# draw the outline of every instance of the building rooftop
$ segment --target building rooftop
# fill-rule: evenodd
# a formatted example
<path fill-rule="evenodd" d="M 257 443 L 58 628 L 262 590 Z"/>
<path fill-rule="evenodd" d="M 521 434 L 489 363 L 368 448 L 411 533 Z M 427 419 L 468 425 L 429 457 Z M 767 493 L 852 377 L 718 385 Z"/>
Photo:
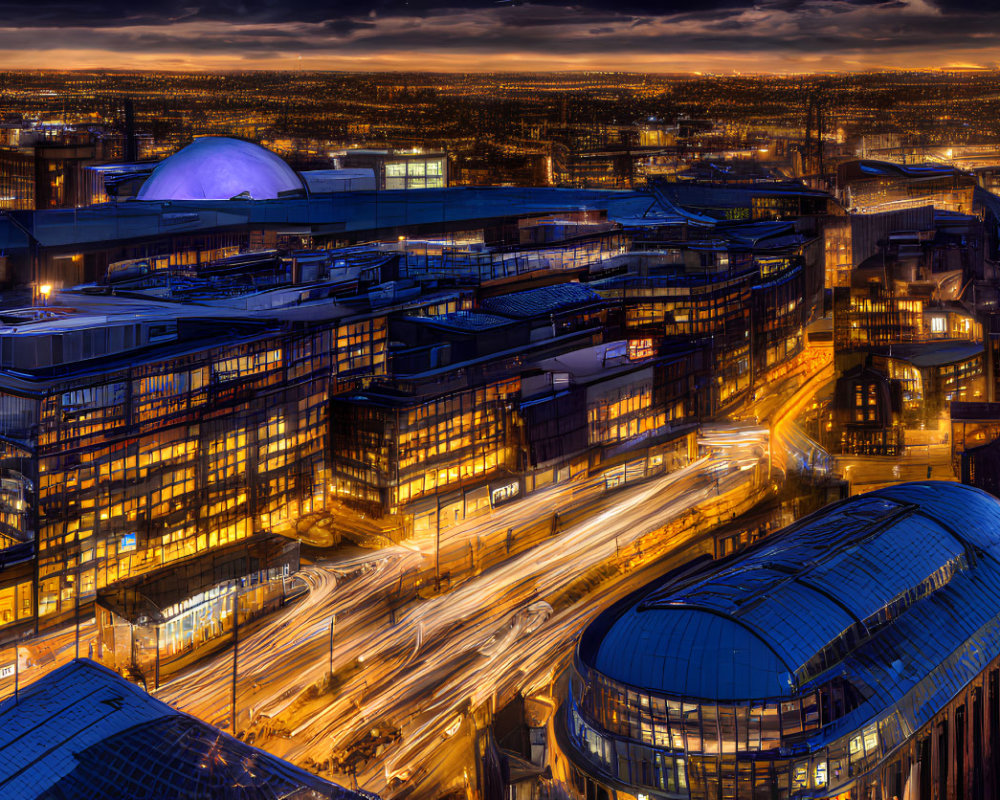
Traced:
<path fill-rule="evenodd" d="M 446 314 L 425 316 L 416 316 L 406 318 L 411 322 L 426 324 L 463 332 L 475 332 L 489 330 L 514 324 L 514 321 L 506 317 L 485 313 L 465 311 Z"/>
<path fill-rule="evenodd" d="M 73 250 L 80 247 L 138 238 L 221 228 L 270 226 L 284 230 L 298 225 L 304 231 L 338 231 L 346 234 L 429 225 L 435 226 L 570 210 L 606 210 L 609 220 L 642 216 L 656 200 L 646 192 L 632 191 L 504 187 L 463 187 L 415 190 L 338 192 L 320 197 L 285 197 L 278 199 L 235 199 L 243 189 L 236 187 L 236 192 L 225 199 L 152 199 L 148 191 L 141 202 L 109 203 L 77 209 L 13 212 L 7 217 L 0 217 L 0 247 L 9 253 L 28 250 L 32 237 L 40 247 Z M 186 178 L 187 168 L 178 171 Z"/>
<path fill-rule="evenodd" d="M 570 308 L 604 302 L 601 296 L 587 286 L 577 283 L 562 283 L 483 299 L 482 306 L 487 312 L 516 319 L 528 319 Z"/>
<path fill-rule="evenodd" d="M 940 177 L 961 174 L 961 171 L 952 166 L 938 163 L 925 163 L 908 165 L 882 161 L 870 160 L 857 161 L 857 168 L 864 176 L 880 176 L 902 178 L 917 178 Z"/>
<path fill-rule="evenodd" d="M 605 612 L 584 633 L 577 652 L 582 663 L 615 681 L 668 696 L 706 702 L 775 699 L 800 695 L 837 677 L 853 684 L 864 701 L 833 728 L 853 725 L 895 706 L 916 731 L 942 704 L 903 700 L 924 681 L 944 703 L 994 658 L 1000 623 L 1000 502 L 982 491 L 955 483 L 921 482 L 882 489 L 826 507 L 729 560 L 700 567 L 691 574 L 660 580 Z M 990 646 L 969 647 L 970 641 L 988 642 Z"/>
<path fill-rule="evenodd" d="M 86 797 L 95 800 L 129 797 L 229 797 L 250 800 L 318 800 L 322 798 L 356 798 L 360 796 L 247 744 L 163 703 L 104 667 L 82 658 L 54 671 L 0 704 L 0 796 L 7 798 Z"/>
<path fill-rule="evenodd" d="M 620 340 L 577 349 L 561 355 L 538 362 L 538 367 L 546 372 L 567 373 L 575 383 L 588 383 L 596 379 L 606 379 L 619 372 L 648 367 L 654 359 L 649 358 L 633 361 L 628 358 L 628 340 Z"/>
<path fill-rule="evenodd" d="M 895 344 L 890 347 L 878 348 L 881 354 L 897 360 L 904 360 L 917 367 L 938 367 L 967 360 L 983 353 L 984 347 L 982 343 L 951 340 L 947 341 L 934 341 L 923 343 L 911 343 Z"/>
<path fill-rule="evenodd" d="M 719 230 L 724 233 L 732 245 L 760 248 L 780 248 L 800 246 L 815 237 L 797 231 L 795 223 L 788 221 L 757 221 L 744 223 L 723 223 L 719 225 Z"/>
<path fill-rule="evenodd" d="M 820 190 L 811 189 L 797 181 L 736 184 L 724 183 L 680 181 L 676 182 L 656 181 L 656 191 L 678 206 L 693 208 L 716 208 L 749 207 L 754 197 L 785 197 L 812 198 L 818 200 L 831 201 L 830 195 Z"/>

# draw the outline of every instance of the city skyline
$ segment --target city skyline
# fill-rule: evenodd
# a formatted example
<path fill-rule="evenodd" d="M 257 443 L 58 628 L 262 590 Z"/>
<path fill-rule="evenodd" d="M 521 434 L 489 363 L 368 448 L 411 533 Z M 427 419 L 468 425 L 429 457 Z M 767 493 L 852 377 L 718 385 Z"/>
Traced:
<path fill-rule="evenodd" d="M 0 0 L 0 624 L 0 799 L 156 797 L 367 800 L 1000 800 L 1000 46 L 1000 14 L 961 0 L 711 0 L 696 9 L 678 0 L 366 0 L 358 5 L 282 0 L 48 2 L 18 7 Z"/>
<path fill-rule="evenodd" d="M 88 3 L 85 10 L 73 3 L 46 2 L 30 7 L 3 2 L 4 22 L 0 29 L 0 69 L 109 69 L 175 71 L 292 70 L 482 72 L 529 71 L 613 71 L 692 74 L 702 72 L 775 74 L 924 69 L 995 69 L 1000 62 L 995 36 L 1000 30 L 1000 13 L 961 2 L 804 0 L 749 3 L 742 0 L 720 0 L 694 10 L 679 2 L 653 3 L 636 0 L 626 3 L 499 0 L 426 0 L 379 2 L 358 5 L 254 2 L 247 3 L 211 2 L 188 6 L 167 2 L 146 4 L 140 13 L 119 2 Z"/>

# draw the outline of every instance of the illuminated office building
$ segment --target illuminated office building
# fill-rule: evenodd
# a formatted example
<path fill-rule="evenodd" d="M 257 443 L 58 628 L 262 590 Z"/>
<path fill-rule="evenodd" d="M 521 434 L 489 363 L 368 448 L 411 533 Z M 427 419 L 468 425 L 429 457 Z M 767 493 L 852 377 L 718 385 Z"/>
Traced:
<path fill-rule="evenodd" d="M 488 247 L 482 241 L 458 243 L 438 240 L 406 239 L 395 246 L 401 253 L 399 270 L 401 276 L 441 275 L 456 278 L 472 278 L 480 282 L 513 277 L 540 270 L 575 271 L 597 269 L 607 263 L 613 263 L 628 253 L 628 237 L 619 229 L 608 224 L 587 226 L 568 223 L 561 226 L 553 219 L 549 224 L 539 220 L 535 225 L 519 224 L 517 230 L 521 242 L 512 245 Z M 545 242 L 546 227 L 568 235 Z M 532 236 L 543 241 L 523 241 Z M 581 231 L 575 235 L 574 226 Z"/>
<path fill-rule="evenodd" d="M 88 198 L 85 167 L 95 159 L 95 146 L 87 141 L 41 141 L 30 146 L 0 148 L 0 209 L 21 210 L 68 208 L 87 204 Z"/>
<path fill-rule="evenodd" d="M 886 488 L 829 506 L 726 561 L 685 567 L 625 598 L 598 617 L 582 634 L 570 672 L 569 688 L 557 722 L 557 738 L 570 760 L 576 796 L 593 800 L 634 798 L 754 800 L 995 797 L 1000 787 L 1000 566 L 1000 501 L 980 491 L 956 484 L 927 482 Z"/>
<path fill-rule="evenodd" d="M 875 455 L 898 456 L 903 452 L 904 440 L 903 417 L 903 386 L 901 380 L 888 378 L 884 372 L 859 364 L 843 372 L 836 380 L 831 410 L 833 435 L 826 438 L 826 443 L 830 450 L 859 455 Z"/>
<path fill-rule="evenodd" d="M 838 194 L 845 207 L 861 213 L 871 213 L 932 205 L 936 208 L 965 213 L 973 209 L 973 194 L 977 184 L 975 176 L 947 165 L 931 163 L 906 165 L 872 160 L 847 161 L 837 167 Z"/>
<path fill-rule="evenodd" d="M 982 269 L 981 226 L 977 218 L 929 209 L 894 212 L 896 223 L 918 222 L 923 214 L 923 228 L 885 232 L 885 225 L 895 219 L 891 213 L 874 215 L 867 234 L 883 233 L 872 254 L 850 272 L 848 284 L 833 287 L 835 367 L 844 377 L 859 369 L 880 373 L 901 399 L 897 417 L 880 411 L 872 417 L 876 392 L 864 391 L 861 399 L 847 391 L 836 394 L 831 444 L 844 452 L 874 455 L 891 455 L 900 452 L 900 426 L 911 429 L 937 429 L 952 402 L 978 402 L 987 398 L 988 349 L 984 358 L 983 326 L 967 303 L 966 290 Z"/>
<path fill-rule="evenodd" d="M 804 301 L 806 264 L 796 250 L 753 253 L 720 243 L 712 245 L 675 243 L 670 246 L 659 245 L 649 265 L 624 275 L 595 281 L 593 285 L 616 310 L 629 337 L 691 341 L 704 340 L 711 353 L 711 372 L 714 383 L 709 392 L 710 413 L 716 413 L 746 399 L 780 374 L 804 345 L 803 326 L 809 314 Z"/>
<path fill-rule="evenodd" d="M 842 214 L 834 199 L 825 192 L 807 188 L 797 181 L 761 180 L 756 176 L 751 180 L 731 183 L 720 180 L 656 181 L 654 190 L 676 205 L 708 216 L 720 221 L 750 221 L 804 219 L 821 220 L 830 215 Z"/>
<path fill-rule="evenodd" d="M 515 484 L 520 495 L 525 468 L 523 423 L 518 408 L 521 395 L 521 375 L 537 361 L 596 343 L 604 336 L 605 310 L 599 295 L 577 283 L 562 283 L 483 298 L 480 309 L 453 313 L 400 316 L 390 321 L 391 339 L 409 345 L 391 352 L 390 375 L 361 392 L 335 397 L 331 403 L 332 471 L 338 497 L 350 506 L 375 516 L 404 513 L 411 518 L 418 534 L 430 524 L 450 524 L 491 505 L 491 483 Z"/>
<path fill-rule="evenodd" d="M 933 419 L 947 412 L 951 402 L 974 402 L 983 399 L 983 347 L 975 342 L 957 342 L 944 344 L 920 345 L 900 345 L 871 355 L 871 363 L 873 367 L 901 383 L 902 390 L 904 421 L 911 424 Z"/>
<path fill-rule="evenodd" d="M 543 360 L 536 365 L 540 371 L 523 377 L 521 411 L 525 425 L 532 489 L 580 475 L 601 474 L 609 489 L 685 466 L 695 456 L 700 387 L 704 384 L 704 351 L 687 345 L 670 349 L 648 339 L 614 341 Z"/>
<path fill-rule="evenodd" d="M 852 270 L 881 251 L 892 234 L 903 231 L 918 235 L 924 242 L 935 239 L 936 219 L 935 210 L 930 204 L 916 207 L 874 213 L 861 213 L 834 215 L 827 219 L 823 227 L 825 247 L 825 284 L 827 288 L 850 285 Z"/>
<path fill-rule="evenodd" d="M 374 169 L 377 189 L 385 190 L 427 189 L 448 187 L 448 154 L 444 152 L 425 152 L 418 150 L 388 150 L 355 149 L 346 151 L 335 157 L 338 167 L 346 169 Z"/>
<path fill-rule="evenodd" d="M 330 300 L 272 308 L 274 290 L 257 293 L 245 290 L 238 303 L 228 291 L 190 304 L 159 303 L 154 292 L 141 301 L 87 290 L 63 298 L 73 305 L 6 313 L 0 343 L 0 424 L 2 428 L 5 553 L 34 549 L 37 574 L 28 580 L 15 569 L 3 570 L 0 597 L 2 623 L 13 631 L 36 616 L 39 629 L 73 618 L 81 604 L 94 600 L 129 622 L 153 619 L 181 641 L 191 633 L 189 624 L 170 628 L 171 619 L 187 611 L 192 594 L 208 602 L 218 584 L 248 588 L 281 579 L 297 568 L 297 553 L 267 544 L 272 531 L 325 504 L 328 494 L 328 398 L 337 381 L 355 385 L 385 371 L 386 323 L 382 314 L 349 314 Z M 126 598 L 140 576 L 146 576 L 159 605 L 135 613 Z M 274 586 L 249 598 L 244 613 L 253 615 L 274 598 Z M 202 559 L 211 554 L 218 568 L 208 569 Z"/>
<path fill-rule="evenodd" d="M 505 484 L 521 472 L 521 424 L 512 410 L 519 395 L 519 379 L 514 377 L 427 397 L 407 397 L 369 391 L 333 401 L 333 427 L 334 481 L 338 497 L 348 505 L 376 516 L 408 510 L 413 519 L 413 532 L 418 535 L 434 529 L 439 520 L 443 528 L 491 505 L 489 482 L 493 478 Z"/>
<path fill-rule="evenodd" d="M 694 432 L 699 410 L 697 398 L 705 378 L 702 351 L 689 345 L 660 354 L 660 342 L 646 339 L 603 342 L 607 328 L 605 302 L 583 283 L 563 283 L 482 297 L 476 310 L 442 315 L 404 316 L 390 320 L 390 339 L 409 343 L 409 347 L 390 352 L 390 375 L 359 392 L 333 398 L 331 405 L 333 483 L 342 502 L 369 515 L 400 514 L 417 535 L 446 526 L 548 485 L 582 475 L 603 474 L 610 488 L 685 465 L 695 452 Z"/>
<path fill-rule="evenodd" d="M 965 453 L 995 442 L 1000 436 L 1000 403 L 992 402 L 956 402 L 950 403 L 951 443 L 952 465 L 956 475 L 962 475 L 962 465 Z M 983 488 L 982 483 L 972 483 Z M 963 482 L 972 482 L 963 478 Z"/>
<path fill-rule="evenodd" d="M 969 283 L 982 270 L 978 224 L 958 215 L 935 215 L 930 229 L 885 231 L 885 224 L 895 217 L 897 225 L 904 223 L 908 214 L 919 217 L 917 212 L 900 212 L 894 215 L 874 215 L 868 233 L 883 236 L 867 258 L 854 266 L 845 285 L 834 287 L 835 346 L 838 351 L 884 346 L 888 344 L 951 341 L 982 341 L 982 326 L 962 303 L 963 294 Z M 852 223 L 867 219 L 852 216 Z"/>

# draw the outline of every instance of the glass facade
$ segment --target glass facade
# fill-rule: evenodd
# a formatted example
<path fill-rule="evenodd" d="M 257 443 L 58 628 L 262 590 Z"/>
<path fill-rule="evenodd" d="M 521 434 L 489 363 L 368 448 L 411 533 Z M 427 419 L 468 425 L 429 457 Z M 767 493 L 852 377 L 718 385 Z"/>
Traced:
<path fill-rule="evenodd" d="M 628 239 L 622 231 L 609 231 L 602 233 L 576 237 L 569 240 L 550 244 L 497 247 L 488 249 L 446 245 L 440 242 L 424 241 L 404 242 L 399 245 L 403 252 L 400 264 L 400 276 L 414 276 L 437 274 L 460 276 L 471 276 L 482 281 L 514 276 L 544 269 L 555 269 L 568 271 L 584 269 L 625 253 L 628 246 Z"/>
<path fill-rule="evenodd" d="M 678 273 L 605 279 L 591 284 L 601 295 L 620 308 L 624 329 L 629 337 L 643 337 L 709 340 L 711 344 L 713 384 L 710 402 L 714 411 L 726 407 L 762 384 L 767 373 L 801 352 L 804 345 L 803 327 L 806 311 L 803 299 L 804 286 L 802 270 L 791 258 L 776 264 L 774 258 L 754 269 L 738 268 L 730 262 L 728 256 L 724 271 L 698 275 Z"/>
<path fill-rule="evenodd" d="M 663 430 L 668 419 L 684 417 L 684 403 L 680 400 L 670 410 L 653 404 L 653 380 L 652 369 L 631 382 L 602 391 L 593 391 L 588 398 L 589 441 L 591 445 L 612 445 L 635 439 L 640 436 L 645 437 Z"/>
<path fill-rule="evenodd" d="M 933 304 L 919 296 L 900 295 L 877 283 L 860 288 L 837 287 L 834 292 L 835 347 L 838 351 L 892 344 L 943 341 L 982 341 L 982 325 L 964 311 Z"/>
<path fill-rule="evenodd" d="M 0 781 L 7 796 L 19 798 L 56 798 L 85 797 L 91 800 L 114 800 L 118 798 L 243 798 L 247 800 L 294 798 L 305 800 L 361 800 L 370 793 L 352 792 L 230 736 L 209 724 L 178 711 L 135 684 L 86 659 L 78 659 L 47 674 L 0 706 L 6 722 L 0 732 L 0 746 L 8 755 L 0 764 Z"/>
<path fill-rule="evenodd" d="M 514 378 L 429 398 L 393 399 L 368 393 L 360 397 L 333 400 L 332 470 L 337 497 L 350 506 L 375 514 L 394 513 L 417 499 L 491 477 L 504 470 L 514 474 L 520 469 L 521 425 L 515 402 L 520 395 L 520 379 Z"/>
<path fill-rule="evenodd" d="M 819 790 L 826 789 L 830 767 L 838 778 L 865 775 L 887 750 L 879 748 L 879 726 L 873 724 L 845 736 L 821 753 L 797 761 L 774 758 L 782 748 L 789 750 L 858 707 L 864 701 L 852 685 L 836 679 L 818 691 L 801 697 L 722 705 L 657 694 L 613 681 L 600 674 L 581 670 L 578 662 L 571 679 L 567 706 L 569 739 L 588 760 L 614 778 L 641 791 L 648 790 L 695 798 L 715 798 L 719 788 L 723 798 L 771 799 L 774 786 L 781 787 L 776 796 L 790 798 L 789 788 Z M 745 779 L 743 792 L 736 789 L 740 779 Z"/>
<path fill-rule="evenodd" d="M 442 156 L 424 159 L 412 157 L 399 161 L 387 160 L 384 165 L 385 175 L 384 188 L 388 190 L 407 189 L 442 188 L 446 185 L 446 157 Z"/>
<path fill-rule="evenodd" d="M 277 528 L 300 515 L 321 508 L 328 498 L 329 394 L 336 381 L 359 381 L 385 371 L 386 318 L 376 316 L 291 329 L 275 328 L 237 338 L 224 329 L 178 353 L 176 344 L 141 361 L 55 379 L 40 375 L 32 382 L 9 380 L 0 389 L 0 432 L 7 455 L 0 485 L 6 499 L 0 530 L 11 543 L 37 539 L 37 612 L 42 628 L 64 618 L 103 588 Z"/>
<path fill-rule="evenodd" d="M 935 359 L 940 363 L 925 363 L 931 359 L 911 356 L 895 357 L 877 354 L 872 357 L 872 366 L 889 377 L 900 382 L 902 391 L 904 422 L 911 424 L 924 420 L 932 420 L 947 410 L 951 401 L 966 402 L 983 400 L 985 392 L 983 353 L 981 349 L 973 345 L 968 348 L 969 353 L 956 359 L 954 353 L 946 353 L 943 358 Z"/>
<path fill-rule="evenodd" d="M 234 608 L 238 602 L 240 625 L 279 607 L 285 602 L 287 588 L 292 572 L 298 569 L 298 544 L 282 537 L 271 537 L 250 546 L 240 545 L 214 551 L 210 558 L 185 563 L 157 575 L 154 579 L 115 586 L 99 594 L 97 602 L 97 649 L 94 655 L 105 665 L 143 675 L 150 686 L 190 660 L 205 645 L 220 644 L 231 639 L 234 626 Z"/>
<path fill-rule="evenodd" d="M 870 799 L 946 797 L 929 791 L 932 783 L 950 788 L 947 796 L 985 797 L 987 768 L 996 786 L 997 769 L 973 765 L 995 763 L 1000 741 L 1000 689 L 993 688 L 994 717 L 982 699 L 996 682 L 1000 660 L 1000 561 L 1000 503 L 981 492 L 952 483 L 906 484 L 848 500 L 808 517 L 721 566 L 697 567 L 607 611 L 584 632 L 571 671 L 563 719 L 565 739 L 581 795 L 742 800 L 806 798 Z M 942 727 L 962 736 L 964 753 L 954 744 L 929 742 Z"/>

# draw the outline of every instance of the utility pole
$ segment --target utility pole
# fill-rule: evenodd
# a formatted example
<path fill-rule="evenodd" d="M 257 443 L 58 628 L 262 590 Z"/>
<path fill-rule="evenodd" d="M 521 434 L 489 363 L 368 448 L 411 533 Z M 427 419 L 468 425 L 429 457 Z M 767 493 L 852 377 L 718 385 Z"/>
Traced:
<path fill-rule="evenodd" d="M 234 593 L 233 606 L 233 672 L 231 692 L 232 726 L 232 732 L 234 736 L 236 735 L 237 715 L 237 659 L 238 655 L 239 597 L 239 587 L 238 583 Z"/>
<path fill-rule="evenodd" d="M 435 590 L 440 591 L 441 576 L 440 569 L 440 551 L 441 531 L 440 508 L 440 495 L 436 495 L 436 499 L 435 534 L 436 538 L 435 551 Z"/>
<path fill-rule="evenodd" d="M 79 651 L 80 641 L 80 597 L 82 589 L 80 571 L 79 554 L 77 558 L 76 579 L 76 583 L 75 587 L 76 593 L 75 622 L 76 627 L 75 658 L 79 659 L 80 655 Z"/>
<path fill-rule="evenodd" d="M 329 680 L 332 688 L 333 675 L 334 641 L 336 617 L 336 614 L 333 614 L 331 619 L 330 628 L 330 645 L 329 668 Z"/>

